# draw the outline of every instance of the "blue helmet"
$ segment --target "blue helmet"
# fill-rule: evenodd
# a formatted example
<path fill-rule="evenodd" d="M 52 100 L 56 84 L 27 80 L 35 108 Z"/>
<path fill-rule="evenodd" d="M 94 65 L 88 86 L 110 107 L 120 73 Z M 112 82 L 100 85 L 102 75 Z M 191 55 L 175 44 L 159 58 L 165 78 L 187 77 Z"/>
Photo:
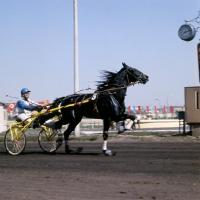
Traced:
<path fill-rule="evenodd" d="M 21 91 L 21 95 L 22 95 L 28 92 L 31 92 L 29 89 L 25 88 L 24 87 Z"/>

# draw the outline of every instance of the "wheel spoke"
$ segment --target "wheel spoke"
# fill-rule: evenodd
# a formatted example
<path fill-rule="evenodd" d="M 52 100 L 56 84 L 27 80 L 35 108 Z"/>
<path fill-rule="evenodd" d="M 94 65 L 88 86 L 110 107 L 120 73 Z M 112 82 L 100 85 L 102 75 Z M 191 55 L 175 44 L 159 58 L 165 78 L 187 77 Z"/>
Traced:
<path fill-rule="evenodd" d="M 26 144 L 26 138 L 24 132 L 23 133 L 21 127 L 15 126 L 16 127 L 12 127 L 12 131 L 9 129 L 6 133 L 4 140 L 5 147 L 9 154 L 13 155 L 17 155 L 23 152 L 25 148 Z"/>
<path fill-rule="evenodd" d="M 58 137 L 57 135 L 57 131 L 53 130 L 49 128 L 43 128 L 40 132 L 38 138 L 38 142 L 41 148 L 44 152 L 49 152 L 47 153 L 51 152 L 52 149 L 55 149 L 56 145 L 56 141 Z"/>

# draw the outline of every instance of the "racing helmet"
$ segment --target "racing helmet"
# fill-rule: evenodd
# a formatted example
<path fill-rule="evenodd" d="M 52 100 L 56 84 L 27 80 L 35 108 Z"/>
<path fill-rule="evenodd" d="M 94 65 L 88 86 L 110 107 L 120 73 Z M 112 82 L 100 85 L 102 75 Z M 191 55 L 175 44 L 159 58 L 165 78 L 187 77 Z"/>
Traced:
<path fill-rule="evenodd" d="M 24 89 L 21 89 L 21 95 L 22 95 L 28 92 L 32 92 L 28 89 L 26 88 L 22 88 Z"/>

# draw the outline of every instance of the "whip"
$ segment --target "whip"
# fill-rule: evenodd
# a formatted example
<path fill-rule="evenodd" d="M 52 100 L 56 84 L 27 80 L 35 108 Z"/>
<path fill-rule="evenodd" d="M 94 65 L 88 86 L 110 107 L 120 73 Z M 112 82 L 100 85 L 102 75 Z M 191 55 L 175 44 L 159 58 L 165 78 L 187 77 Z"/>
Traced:
<path fill-rule="evenodd" d="M 12 98 L 19 99 L 21 98 L 15 97 L 13 97 L 9 95 L 6 95 L 6 97 L 11 97 Z"/>

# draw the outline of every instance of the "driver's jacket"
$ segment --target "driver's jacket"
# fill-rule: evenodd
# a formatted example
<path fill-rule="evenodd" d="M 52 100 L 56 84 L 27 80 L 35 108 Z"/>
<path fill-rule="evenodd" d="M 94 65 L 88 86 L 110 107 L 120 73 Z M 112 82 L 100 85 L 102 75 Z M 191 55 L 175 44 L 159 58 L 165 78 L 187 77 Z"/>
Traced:
<path fill-rule="evenodd" d="M 39 105 L 33 101 L 29 100 L 31 99 L 26 100 L 23 96 L 21 99 L 17 101 L 14 111 L 13 115 L 15 116 L 13 117 L 16 117 L 20 114 L 24 113 L 29 116 L 30 116 L 32 112 L 30 110 L 31 107 L 35 105 Z"/>

